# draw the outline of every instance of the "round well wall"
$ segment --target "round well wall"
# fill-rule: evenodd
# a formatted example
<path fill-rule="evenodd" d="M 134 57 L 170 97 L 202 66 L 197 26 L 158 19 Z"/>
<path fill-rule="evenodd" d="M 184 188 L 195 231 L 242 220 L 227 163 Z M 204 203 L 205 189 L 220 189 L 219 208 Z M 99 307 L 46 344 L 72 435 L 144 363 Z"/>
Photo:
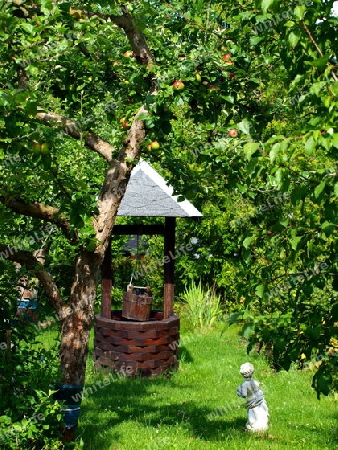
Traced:
<path fill-rule="evenodd" d="M 111 319 L 105 318 L 100 315 L 96 315 L 95 325 L 94 358 L 96 368 L 110 368 L 117 372 L 123 373 L 129 376 L 142 375 L 146 376 L 157 375 L 178 368 L 178 350 L 180 319 L 177 315 L 173 315 L 167 319 L 163 319 L 163 311 L 152 311 L 149 320 L 143 322 L 127 320 L 122 317 L 122 311 L 112 311 Z"/>

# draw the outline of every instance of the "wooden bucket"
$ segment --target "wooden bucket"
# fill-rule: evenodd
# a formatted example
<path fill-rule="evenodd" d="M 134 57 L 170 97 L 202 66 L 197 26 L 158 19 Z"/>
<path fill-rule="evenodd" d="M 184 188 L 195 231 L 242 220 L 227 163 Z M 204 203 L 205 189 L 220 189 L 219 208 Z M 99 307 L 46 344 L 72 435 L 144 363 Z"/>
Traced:
<path fill-rule="evenodd" d="M 131 287 L 128 291 L 124 293 L 123 300 L 123 304 L 122 317 L 138 321 L 145 321 L 149 320 L 151 312 L 152 299 L 150 291 L 150 288 L 146 287 L 146 288 Z"/>

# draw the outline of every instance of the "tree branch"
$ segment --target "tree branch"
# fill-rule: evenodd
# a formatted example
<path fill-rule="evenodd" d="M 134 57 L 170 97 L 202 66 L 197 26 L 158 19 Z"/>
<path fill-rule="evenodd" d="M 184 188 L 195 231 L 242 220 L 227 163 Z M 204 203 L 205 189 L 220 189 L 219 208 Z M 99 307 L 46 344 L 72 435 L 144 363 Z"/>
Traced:
<path fill-rule="evenodd" d="M 302 25 L 309 37 L 311 41 L 315 47 L 321 57 L 325 56 L 324 55 L 321 50 L 311 33 L 309 29 L 304 21 L 301 21 Z M 332 75 L 334 79 L 337 83 L 338 79 L 338 78 L 332 69 Z M 328 66 L 331 66 L 331 64 L 327 63 Z"/>
<path fill-rule="evenodd" d="M 70 226 L 69 222 L 61 217 L 60 210 L 57 208 L 45 205 L 37 202 L 29 203 L 24 202 L 19 196 L 14 197 L 9 194 L 4 196 L 2 194 L 0 197 L 0 202 L 5 206 L 15 212 L 23 215 L 37 218 L 54 224 L 61 229 L 67 238 L 70 238 Z"/>
<path fill-rule="evenodd" d="M 147 65 L 151 65 L 153 61 L 152 56 L 144 35 L 138 28 L 135 24 L 132 17 L 129 13 L 126 6 L 122 4 L 121 8 L 123 15 L 119 16 L 111 17 L 111 20 L 118 26 L 124 30 L 131 45 L 132 49 L 136 55 L 136 58 L 140 64 Z"/>
<path fill-rule="evenodd" d="M 135 163 L 140 157 L 140 148 L 146 134 L 144 121 L 139 119 L 139 116 L 146 111 L 143 105 L 135 116 L 127 136 L 116 160 L 113 160 L 107 173 L 103 185 L 100 198 L 98 204 L 99 214 L 94 221 L 94 228 L 96 233 L 96 237 L 100 243 L 95 251 L 103 256 L 113 228 L 117 211 L 121 200 L 125 192 L 130 177 L 131 171 Z"/>
<path fill-rule="evenodd" d="M 144 64 L 151 64 L 153 61 L 149 47 L 143 34 L 137 27 L 134 22 L 125 5 L 121 5 L 122 16 L 109 15 L 97 12 L 92 12 L 76 8 L 70 7 L 69 14 L 77 19 L 97 17 L 106 22 L 110 21 L 124 30 L 139 63 Z M 15 9 L 14 11 L 14 15 L 20 18 L 29 18 L 35 15 L 42 14 L 39 6 L 35 5 L 25 8 L 21 6 L 19 2 L 13 1 Z"/>
<path fill-rule="evenodd" d="M 118 207 L 127 187 L 131 172 L 135 162 L 139 160 L 140 156 L 141 145 L 145 137 L 146 133 L 145 125 L 144 121 L 139 119 L 140 115 L 146 111 L 143 105 L 134 117 L 133 122 L 117 158 L 110 161 L 110 167 L 107 172 L 98 203 L 99 214 L 94 221 L 94 228 L 96 237 L 99 243 L 94 253 L 102 260 L 112 232 Z M 122 16 L 116 16 L 106 15 L 99 13 L 86 11 L 70 8 L 70 14 L 78 18 L 82 18 L 85 16 L 90 18 L 95 16 L 107 21 L 109 20 L 124 30 L 139 63 L 143 65 L 151 66 L 153 59 L 149 48 L 143 33 L 137 28 L 132 17 L 129 13 L 126 6 L 121 6 Z M 151 79 L 153 92 L 156 92 L 156 88 L 155 81 Z"/>
<path fill-rule="evenodd" d="M 152 55 L 145 38 L 142 32 L 137 27 L 134 22 L 125 5 L 121 5 L 122 16 L 108 15 L 96 12 L 91 12 L 79 9 L 70 8 L 69 14 L 79 19 L 85 17 L 91 18 L 92 17 L 97 17 L 106 21 L 110 21 L 124 30 L 131 45 L 132 49 L 136 56 L 137 61 L 141 64 L 146 65 L 151 65 L 153 61 Z"/>
<path fill-rule="evenodd" d="M 65 305 L 62 299 L 59 290 L 50 273 L 46 271 L 41 262 L 41 255 L 39 254 L 33 255 L 33 253 L 27 251 L 21 250 L 1 244 L 0 245 L 0 251 L 1 259 L 5 259 L 25 265 L 28 270 L 33 271 L 36 276 L 39 280 L 47 296 L 50 303 L 58 314 L 61 319 Z"/>
<path fill-rule="evenodd" d="M 65 132 L 70 136 L 76 139 L 83 139 L 86 146 L 96 152 L 105 159 L 109 164 L 112 160 L 112 155 L 114 148 L 112 145 L 105 141 L 92 131 L 83 132 L 80 124 L 68 118 L 62 116 L 58 114 L 51 112 L 46 113 L 44 112 L 40 112 L 36 114 L 36 118 L 42 121 L 48 126 L 58 125 L 63 127 Z"/>

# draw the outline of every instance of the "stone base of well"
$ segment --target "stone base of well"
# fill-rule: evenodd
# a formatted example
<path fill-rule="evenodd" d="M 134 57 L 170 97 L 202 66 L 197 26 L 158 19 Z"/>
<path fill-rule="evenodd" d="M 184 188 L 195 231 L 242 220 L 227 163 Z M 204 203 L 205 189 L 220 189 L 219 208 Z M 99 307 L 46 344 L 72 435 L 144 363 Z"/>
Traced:
<path fill-rule="evenodd" d="M 152 311 L 148 321 L 136 322 L 122 318 L 122 310 L 112 311 L 111 319 L 104 318 L 100 315 L 96 315 L 95 328 L 94 353 L 95 368 L 109 368 L 129 376 L 141 375 L 148 376 L 154 376 L 178 368 L 178 350 L 180 319 L 177 315 L 173 315 L 167 319 L 163 319 L 163 311 Z"/>

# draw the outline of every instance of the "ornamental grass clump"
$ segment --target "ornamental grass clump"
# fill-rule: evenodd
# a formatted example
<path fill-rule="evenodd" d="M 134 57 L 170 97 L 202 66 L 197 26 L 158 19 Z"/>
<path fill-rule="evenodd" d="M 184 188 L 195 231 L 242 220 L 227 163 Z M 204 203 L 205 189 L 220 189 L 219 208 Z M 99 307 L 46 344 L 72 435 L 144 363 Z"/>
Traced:
<path fill-rule="evenodd" d="M 201 281 L 197 284 L 193 281 L 190 286 L 186 288 L 182 298 L 186 304 L 188 315 L 192 324 L 196 328 L 210 328 L 222 314 L 220 302 L 220 297 L 210 288 L 202 289 Z"/>

